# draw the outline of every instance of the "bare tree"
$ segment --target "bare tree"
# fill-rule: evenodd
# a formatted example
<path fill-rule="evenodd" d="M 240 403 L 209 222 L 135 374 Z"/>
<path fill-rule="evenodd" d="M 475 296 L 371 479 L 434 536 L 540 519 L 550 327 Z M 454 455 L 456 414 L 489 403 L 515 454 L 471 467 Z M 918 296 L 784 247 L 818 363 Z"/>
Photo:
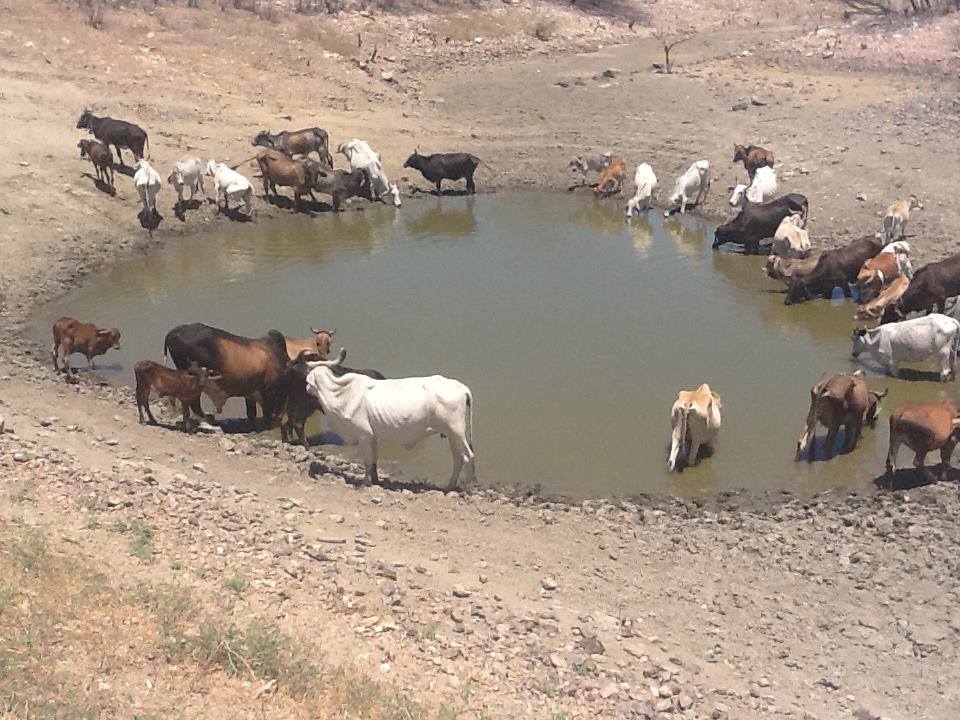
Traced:
<path fill-rule="evenodd" d="M 663 48 L 665 59 L 663 66 L 663 71 L 667 73 L 672 73 L 672 68 L 671 51 L 677 46 L 690 40 L 694 37 L 695 33 L 691 30 L 679 30 L 675 31 L 663 30 L 654 31 L 654 37 L 658 39 L 661 43 Z"/>

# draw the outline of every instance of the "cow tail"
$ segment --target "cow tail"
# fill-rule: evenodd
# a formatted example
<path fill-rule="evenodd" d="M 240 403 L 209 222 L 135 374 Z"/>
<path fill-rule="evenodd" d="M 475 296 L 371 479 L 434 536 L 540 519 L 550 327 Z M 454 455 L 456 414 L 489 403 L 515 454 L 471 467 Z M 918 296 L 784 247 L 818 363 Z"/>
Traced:
<path fill-rule="evenodd" d="M 471 453 L 475 454 L 473 443 L 472 430 L 473 421 L 472 412 L 472 394 L 468 391 L 466 395 L 466 409 L 465 426 L 467 443 Z"/>
<path fill-rule="evenodd" d="M 145 159 L 150 160 L 149 141 L 149 136 L 145 136 L 145 148 L 146 150 L 145 155 Z"/>
<path fill-rule="evenodd" d="M 495 168 L 485 161 L 475 156 L 471 156 L 476 160 L 478 167 L 482 166 L 488 170 L 488 171 L 494 175 L 498 174 Z"/>

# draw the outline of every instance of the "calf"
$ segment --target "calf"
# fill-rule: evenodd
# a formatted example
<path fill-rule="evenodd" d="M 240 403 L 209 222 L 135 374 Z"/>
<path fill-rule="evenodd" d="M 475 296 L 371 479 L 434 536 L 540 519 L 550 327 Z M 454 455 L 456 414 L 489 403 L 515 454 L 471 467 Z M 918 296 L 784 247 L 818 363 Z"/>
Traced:
<path fill-rule="evenodd" d="M 940 364 L 940 381 L 945 382 L 955 376 L 956 357 L 960 342 L 960 321 L 940 314 L 931 315 L 879 326 L 873 329 L 854 329 L 852 336 L 852 354 L 855 359 L 863 352 L 867 352 L 894 377 L 898 376 L 901 362 L 919 362 L 934 358 L 938 359 Z"/>
<path fill-rule="evenodd" d="M 792 279 L 803 277 L 810 273 L 819 262 L 820 254 L 801 259 L 789 259 L 774 255 L 768 256 L 765 268 L 766 275 L 772 279 L 777 280 L 789 285 Z"/>
<path fill-rule="evenodd" d="M 752 145 L 746 146 L 735 144 L 734 148 L 733 163 L 742 162 L 752 183 L 758 169 L 762 167 L 767 166 L 772 168 L 774 164 L 774 156 L 772 152 L 761 147 Z"/>
<path fill-rule="evenodd" d="M 806 215 L 807 200 L 804 196 L 797 194 L 789 194 L 769 202 L 757 205 L 751 204 L 747 205 L 732 219 L 716 228 L 714 237 L 713 248 L 716 249 L 727 243 L 742 244 L 747 254 L 758 254 L 761 241 L 774 237 L 783 220 L 793 214 L 798 214 L 804 219 Z"/>
<path fill-rule="evenodd" d="M 705 199 L 710 187 L 710 168 L 708 160 L 699 160 L 690 166 L 685 173 L 680 176 L 676 182 L 674 191 L 669 200 L 670 205 L 664 213 L 667 217 L 678 210 L 683 215 L 692 196 L 694 199 L 692 204 L 699 206 Z"/>
<path fill-rule="evenodd" d="M 296 155 L 306 156 L 311 152 L 316 152 L 320 161 L 332 167 L 333 161 L 329 151 L 329 135 L 325 130 L 315 127 L 292 131 L 283 131 L 277 134 L 272 134 L 265 130 L 256 135 L 251 144 L 268 148 L 278 151 L 289 157 Z"/>
<path fill-rule="evenodd" d="M 608 166 L 601 173 L 594 191 L 595 198 L 600 199 L 621 191 L 625 176 L 626 170 L 626 162 L 624 158 L 619 157 L 612 160 Z"/>
<path fill-rule="evenodd" d="M 476 191 L 473 177 L 476 169 L 481 162 L 480 158 L 468 153 L 440 153 L 428 155 L 421 155 L 417 150 L 407 158 L 403 167 L 416 169 L 429 181 L 436 185 L 437 195 L 441 194 L 441 184 L 444 179 L 455 181 L 465 179 L 467 192 L 473 195 Z"/>
<path fill-rule="evenodd" d="M 960 294 L 960 253 L 927 265 L 916 271 L 907 290 L 895 308 L 891 307 L 884 316 L 885 321 L 901 318 L 912 312 L 944 311 L 947 299 Z"/>
<path fill-rule="evenodd" d="M 204 167 L 200 158 L 193 157 L 178 162 L 168 176 L 167 181 L 177 191 L 177 204 L 178 208 L 183 202 L 183 188 L 190 188 L 190 201 L 194 200 L 196 191 L 205 192 L 203 184 Z"/>
<path fill-rule="evenodd" d="M 771 167 L 764 166 L 757 169 L 750 185 L 739 184 L 735 186 L 729 202 L 731 206 L 742 206 L 748 202 L 757 204 L 769 201 L 775 196 L 777 189 L 777 180 L 775 170 Z"/>
<path fill-rule="evenodd" d="M 332 339 L 336 332 L 336 329 L 329 331 L 316 329 L 311 327 L 313 337 L 305 339 L 297 339 L 286 336 L 284 336 L 288 358 L 292 361 L 298 358 L 301 352 L 305 352 L 318 354 L 320 359 L 326 359 L 329 352 Z"/>
<path fill-rule="evenodd" d="M 807 230 L 802 227 L 803 220 L 800 215 L 789 215 L 782 220 L 774 235 L 771 252 L 782 257 L 796 259 L 808 257 L 811 252 L 811 245 Z"/>
<path fill-rule="evenodd" d="M 914 466 L 922 470 L 929 479 L 934 479 L 933 474 L 925 465 L 926 456 L 929 452 L 939 450 L 941 459 L 939 473 L 942 477 L 949 468 L 951 456 L 960 438 L 960 404 L 953 400 L 944 400 L 937 402 L 912 403 L 900 406 L 890 417 L 889 447 L 886 462 L 886 470 L 888 486 L 892 487 L 893 474 L 896 470 L 896 458 L 901 445 L 905 445 L 915 453 Z"/>
<path fill-rule="evenodd" d="M 108 146 L 96 140 L 80 140 L 77 145 L 80 150 L 81 158 L 85 157 L 89 158 L 95 168 L 97 176 L 97 180 L 106 183 L 111 189 L 114 188 L 114 166 L 112 154 Z"/>
<path fill-rule="evenodd" d="M 671 448 L 668 460 L 668 471 L 672 472 L 680 469 L 681 457 L 686 465 L 697 463 L 699 450 L 702 444 L 712 445 L 720 428 L 722 403 L 719 395 L 711 391 L 709 385 L 703 383 L 696 391 L 680 391 L 671 411 L 672 434 L 671 441 Z M 689 450 L 683 454 L 683 446 L 689 442 Z"/>
<path fill-rule="evenodd" d="M 900 276 L 887 285 L 878 295 L 868 302 L 859 304 L 853 320 L 862 321 L 869 321 L 881 319 L 888 307 L 894 307 L 908 288 L 911 281 L 905 276 Z"/>
<path fill-rule="evenodd" d="M 866 260 L 879 254 L 882 249 L 882 244 L 872 236 L 865 236 L 842 248 L 823 252 L 814 268 L 804 276 L 791 278 L 785 301 L 786 306 L 821 296 L 829 296 L 835 287 L 840 286 L 848 298 L 851 294 L 849 285 L 855 282 L 860 268 Z"/>
<path fill-rule="evenodd" d="M 368 172 L 359 169 L 350 171 L 326 168 L 315 163 L 306 163 L 311 180 L 311 190 L 330 196 L 333 209 L 338 212 L 346 200 L 353 197 L 360 197 L 373 200 Z"/>
<path fill-rule="evenodd" d="M 906 235 L 906 227 L 911 209 L 923 209 L 922 204 L 915 194 L 910 196 L 895 203 L 888 207 L 883 216 L 883 228 L 885 243 L 889 243 L 896 239 L 903 239 Z"/>
<path fill-rule="evenodd" d="M 147 133 L 137 125 L 128 122 L 107 117 L 100 117 L 93 115 L 89 109 L 85 109 L 77 122 L 77 129 L 88 129 L 96 139 L 108 146 L 113 145 L 116 150 L 120 165 L 124 167 L 121 148 L 129 148 L 133 154 L 135 162 L 144 157 L 144 148 L 149 149 Z"/>
<path fill-rule="evenodd" d="M 326 359 L 308 350 L 303 350 L 289 363 L 283 379 L 286 384 L 286 395 L 280 418 L 281 439 L 285 443 L 290 442 L 290 437 L 295 433 L 301 444 L 306 447 L 310 446 L 305 433 L 305 423 L 317 411 L 323 412 L 320 401 L 307 391 L 306 380 L 311 368 L 306 363 Z M 371 369 L 357 370 L 343 366 L 333 367 L 334 374 L 338 376 L 350 372 L 381 380 L 386 378 L 379 372 Z"/>
<path fill-rule="evenodd" d="M 600 173 L 609 165 L 613 158 L 612 152 L 606 152 L 601 154 L 592 154 L 577 156 L 571 159 L 569 163 L 569 167 L 572 172 L 581 174 L 585 177 L 590 172 Z"/>
<path fill-rule="evenodd" d="M 247 216 L 252 216 L 252 201 L 253 189 L 248 179 L 223 163 L 218 163 L 213 160 L 209 160 L 206 166 L 206 174 L 214 178 L 214 189 L 216 197 L 218 210 L 220 210 L 220 201 L 222 196 L 224 210 L 229 210 L 229 199 L 242 201 Z"/>
<path fill-rule="evenodd" d="M 804 430 L 798 442 L 795 458 L 798 462 L 813 441 L 817 423 L 823 424 L 827 429 L 825 448 L 828 460 L 833 456 L 836 438 L 841 424 L 845 429 L 845 451 L 851 452 L 860 436 L 864 422 L 874 428 L 880 401 L 888 392 L 876 393 L 869 390 L 862 370 L 851 373 L 824 373 L 821 378 L 811 389 L 808 416 Z M 814 461 L 815 449 L 811 448 L 807 460 Z"/>
<path fill-rule="evenodd" d="M 159 396 L 179 400 L 182 406 L 184 430 L 190 433 L 190 408 L 194 401 L 199 401 L 201 394 L 205 393 L 214 401 L 217 413 L 221 411 L 226 398 L 219 390 L 216 385 L 219 375 L 209 373 L 207 369 L 193 362 L 187 370 L 173 370 L 153 361 L 140 361 L 134 367 L 136 383 L 136 398 L 140 424 L 144 424 L 144 410 L 151 424 L 158 424 L 149 406 L 149 398 L 152 391 Z"/>
<path fill-rule="evenodd" d="M 636 169 L 634 178 L 634 182 L 636 190 L 634 195 L 628 202 L 625 213 L 628 218 L 640 214 L 641 210 L 645 210 L 649 208 L 652 197 L 657 185 L 657 179 L 650 165 L 646 163 L 642 163 Z"/>
<path fill-rule="evenodd" d="M 104 354 L 109 348 L 120 349 L 120 331 L 116 328 L 101 328 L 91 323 L 82 323 L 71 317 L 61 317 L 52 326 L 53 342 L 51 353 L 54 369 L 59 371 L 58 360 L 58 352 L 62 351 L 62 361 L 64 372 L 70 373 L 69 356 L 76 351 L 86 356 L 89 369 L 95 369 L 93 358 Z"/>
<path fill-rule="evenodd" d="M 162 186 L 161 177 L 146 159 L 139 159 L 134 166 L 136 170 L 133 177 L 134 184 L 137 189 L 143 208 L 143 213 L 150 217 L 157 215 L 156 204 L 156 198 Z"/>

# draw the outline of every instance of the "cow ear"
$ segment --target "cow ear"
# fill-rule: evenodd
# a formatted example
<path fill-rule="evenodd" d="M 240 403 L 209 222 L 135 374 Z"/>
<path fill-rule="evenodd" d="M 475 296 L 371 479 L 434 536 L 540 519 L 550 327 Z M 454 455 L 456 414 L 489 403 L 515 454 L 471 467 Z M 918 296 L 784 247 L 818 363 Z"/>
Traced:
<path fill-rule="evenodd" d="M 856 332 L 858 336 L 862 338 L 863 337 L 867 334 L 867 332 L 866 328 L 858 328 Z"/>

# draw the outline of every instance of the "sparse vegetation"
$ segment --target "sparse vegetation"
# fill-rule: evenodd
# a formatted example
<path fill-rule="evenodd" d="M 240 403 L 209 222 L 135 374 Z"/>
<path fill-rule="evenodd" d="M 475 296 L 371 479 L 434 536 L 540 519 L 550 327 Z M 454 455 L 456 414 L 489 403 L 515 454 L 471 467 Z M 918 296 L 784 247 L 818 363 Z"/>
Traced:
<path fill-rule="evenodd" d="M 226 589 L 238 596 L 242 594 L 246 587 L 246 580 L 242 573 L 236 572 L 232 575 L 224 579 L 223 584 Z"/>
<path fill-rule="evenodd" d="M 687 31 L 679 30 L 675 31 L 669 30 L 659 30 L 654 32 L 654 37 L 658 39 L 661 43 L 663 48 L 665 58 L 662 67 L 662 71 L 666 73 L 672 73 L 673 65 L 672 66 L 671 52 L 674 48 L 692 39 L 695 34 L 691 31 Z"/>
<path fill-rule="evenodd" d="M 557 24 L 555 19 L 547 17 L 543 17 L 535 22 L 531 30 L 531 34 L 537 39 L 545 42 L 550 40 L 553 36 L 556 29 Z"/>

